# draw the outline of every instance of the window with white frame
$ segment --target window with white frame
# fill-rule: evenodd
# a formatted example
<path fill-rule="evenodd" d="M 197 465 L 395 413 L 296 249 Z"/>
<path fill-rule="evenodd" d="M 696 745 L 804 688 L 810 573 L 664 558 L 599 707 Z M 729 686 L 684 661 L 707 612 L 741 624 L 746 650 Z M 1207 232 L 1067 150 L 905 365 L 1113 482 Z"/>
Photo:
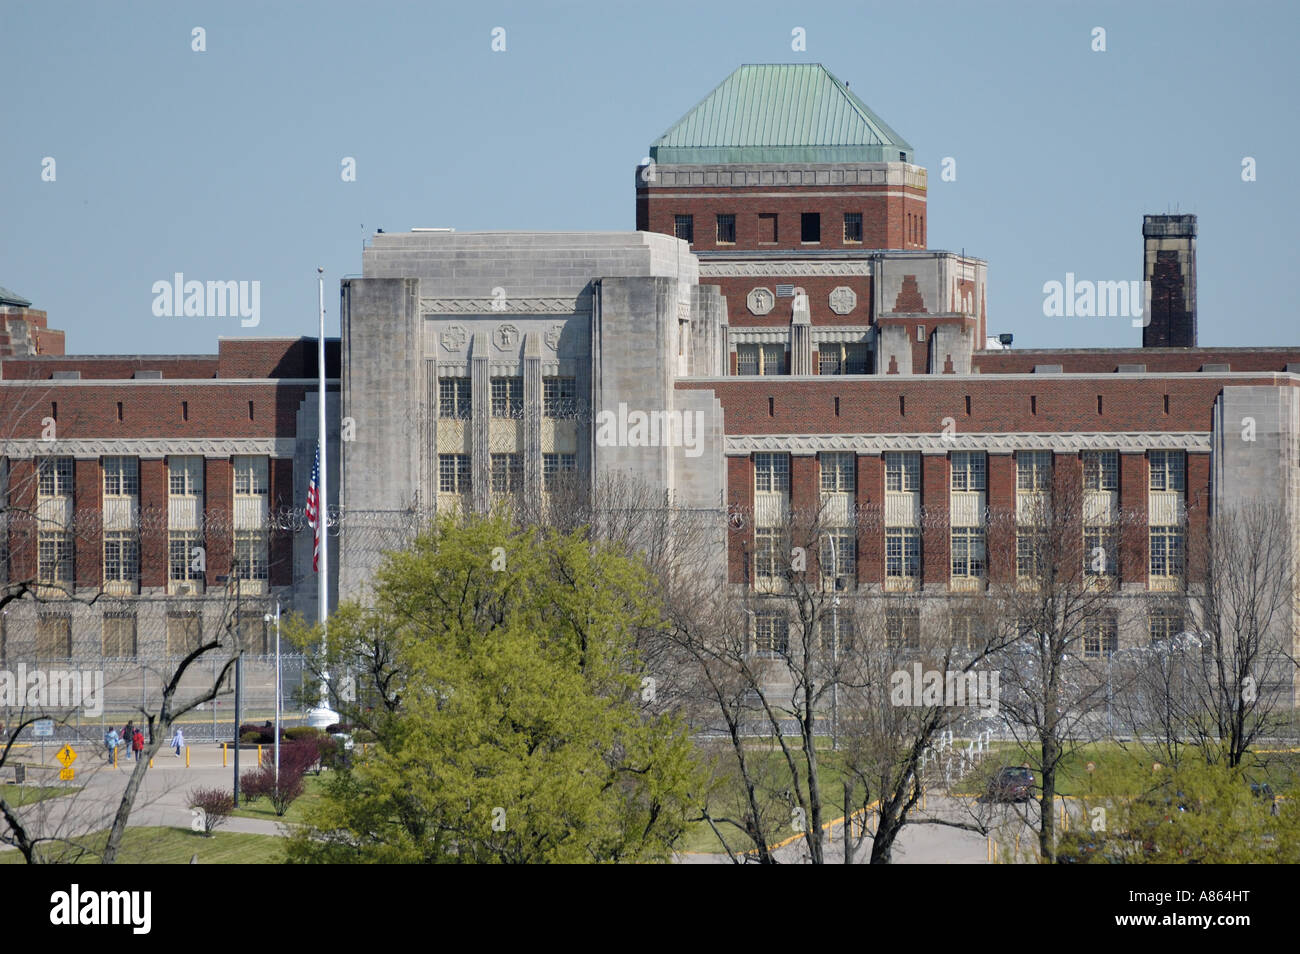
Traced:
<path fill-rule="evenodd" d="M 984 452 L 953 452 L 951 456 L 951 490 L 956 491 L 986 491 L 986 457 Z"/>
<path fill-rule="evenodd" d="M 885 466 L 886 490 L 898 492 L 918 492 L 920 488 L 920 454 L 916 452 L 885 452 Z"/>
<path fill-rule="evenodd" d="M 1084 574 L 1089 577 L 1113 577 L 1117 574 L 1118 536 L 1115 528 L 1108 526 L 1092 526 L 1084 528 Z"/>
<path fill-rule="evenodd" d="M 761 372 L 760 351 L 758 345 L 739 344 L 736 349 L 737 359 L 737 366 L 736 375 L 741 376 L 758 376 Z"/>
<path fill-rule="evenodd" d="M 491 382 L 491 415 L 497 418 L 521 418 L 523 409 L 523 378 L 518 376 L 492 377 Z"/>
<path fill-rule="evenodd" d="M 169 456 L 167 460 L 169 487 L 169 495 L 174 496 L 200 496 L 203 491 L 203 458 L 199 456 Z"/>
<path fill-rule="evenodd" d="M 821 492 L 826 493 L 853 493 L 855 489 L 855 465 L 856 455 L 851 452 L 824 452 L 819 455 L 821 476 Z"/>
<path fill-rule="evenodd" d="M 439 492 L 450 494 L 466 494 L 472 492 L 472 479 L 471 456 L 464 454 L 438 454 L 439 470 Z"/>
<path fill-rule="evenodd" d="M 895 651 L 920 648 L 920 615 L 919 608 L 905 607 L 886 608 L 885 619 L 886 650 Z"/>
<path fill-rule="evenodd" d="M 103 574 L 105 583 L 134 583 L 139 577 L 139 543 L 134 531 L 105 531 L 103 537 Z"/>
<path fill-rule="evenodd" d="M 762 610 L 755 613 L 754 622 L 755 627 L 754 644 L 755 652 L 761 655 L 785 655 L 789 650 L 789 621 L 785 614 L 777 610 Z"/>
<path fill-rule="evenodd" d="M 266 496 L 268 492 L 268 457 L 236 456 L 231 459 L 234 473 L 234 492 L 236 496 Z"/>
<path fill-rule="evenodd" d="M 1084 451 L 1082 457 L 1084 489 L 1090 491 L 1118 491 L 1118 453 L 1114 451 Z"/>
<path fill-rule="evenodd" d="M 862 343 L 821 343 L 818 349 L 818 372 L 822 375 L 859 375 L 869 373 L 869 351 L 867 345 Z"/>
<path fill-rule="evenodd" d="M 786 350 L 784 344 L 763 344 L 760 351 L 761 367 L 760 374 L 767 376 L 787 374 L 786 361 Z"/>
<path fill-rule="evenodd" d="M 543 485 L 546 492 L 556 492 L 564 486 L 566 481 L 571 481 L 576 473 L 576 454 L 543 454 Z"/>
<path fill-rule="evenodd" d="M 136 655 L 136 619 L 134 615 L 126 613 L 105 613 L 102 623 L 102 654 L 108 658 L 125 658 Z"/>
<path fill-rule="evenodd" d="M 985 649 L 989 642 L 989 631 L 986 619 L 977 612 L 959 611 L 951 614 L 950 621 L 951 644 L 954 650 L 974 652 Z"/>
<path fill-rule="evenodd" d="M 979 578 L 984 575 L 986 563 L 984 529 L 977 527 L 959 527 L 951 529 L 951 576 L 955 578 Z"/>
<path fill-rule="evenodd" d="M 1049 556 L 1049 542 L 1045 532 L 1021 526 L 1016 533 L 1016 558 L 1017 576 L 1023 580 L 1042 581 L 1046 573 Z"/>
<path fill-rule="evenodd" d="M 789 493 L 789 455 L 784 453 L 756 453 L 754 457 L 755 489 L 757 493 Z"/>
<path fill-rule="evenodd" d="M 819 625 L 819 631 L 822 647 L 829 650 L 833 647 L 840 653 L 853 652 L 857 647 L 857 629 L 853 613 L 841 610 L 835 610 L 822 616 Z"/>
<path fill-rule="evenodd" d="M 110 456 L 102 460 L 103 474 L 103 492 L 105 496 L 139 496 L 138 457 Z"/>
<path fill-rule="evenodd" d="M 889 578 L 914 580 L 920 577 L 921 559 L 921 541 L 919 529 L 913 528 L 887 528 L 886 533 L 886 576 Z"/>
<path fill-rule="evenodd" d="M 446 419 L 468 419 L 472 416 L 471 379 L 467 377 L 441 377 L 439 381 L 439 417 Z"/>
<path fill-rule="evenodd" d="M 60 531 L 39 531 L 38 536 L 37 554 L 38 560 L 38 581 L 43 584 L 65 588 L 71 588 L 74 579 L 75 567 L 74 537 L 72 533 Z"/>
<path fill-rule="evenodd" d="M 1118 637 L 1117 616 L 1107 613 L 1086 622 L 1084 633 L 1084 656 L 1091 658 L 1109 657 L 1118 650 Z"/>
<path fill-rule="evenodd" d="M 576 414 L 577 405 L 576 379 L 572 377 L 548 376 L 543 378 L 543 416 L 549 418 L 571 418 Z"/>
<path fill-rule="evenodd" d="M 826 531 L 823 536 L 820 557 L 823 576 L 830 578 L 843 578 L 851 582 L 856 576 L 856 536 L 853 530 L 847 528 Z"/>
<path fill-rule="evenodd" d="M 1149 575 L 1154 578 L 1172 579 L 1182 577 L 1184 569 L 1184 534 L 1182 528 L 1167 526 L 1149 528 Z"/>
<path fill-rule="evenodd" d="M 756 528 L 755 533 L 754 573 L 756 579 L 770 581 L 784 578 L 786 568 L 784 536 L 780 528 Z"/>
<path fill-rule="evenodd" d="M 232 575 L 238 581 L 264 581 L 268 579 L 268 550 L 266 533 L 261 530 L 240 530 L 235 532 Z"/>
<path fill-rule="evenodd" d="M 1181 451 L 1150 451 L 1149 455 L 1150 475 L 1150 491 L 1185 491 L 1185 454 Z"/>
<path fill-rule="evenodd" d="M 168 581 L 183 582 L 201 580 L 204 576 L 205 560 L 200 551 L 202 547 L 202 540 L 199 530 L 191 531 L 170 531 L 168 538 Z"/>
<path fill-rule="evenodd" d="M 74 459 L 70 457 L 46 457 L 38 459 L 38 495 L 42 497 L 71 496 L 74 491 Z"/>
<path fill-rule="evenodd" d="M 1181 634 L 1184 630 L 1184 616 L 1175 610 L 1157 610 L 1152 611 L 1148 619 L 1148 627 L 1151 644 L 1169 640 Z"/>
<path fill-rule="evenodd" d="M 522 455 L 514 452 L 504 454 L 492 454 L 490 458 L 491 468 L 492 492 L 500 494 L 513 494 L 522 490 L 523 480 Z"/>
<path fill-rule="evenodd" d="M 1022 451 L 1016 453 L 1017 471 L 1017 490 L 1021 492 L 1042 492 L 1048 490 L 1051 482 L 1052 464 L 1052 451 Z"/>

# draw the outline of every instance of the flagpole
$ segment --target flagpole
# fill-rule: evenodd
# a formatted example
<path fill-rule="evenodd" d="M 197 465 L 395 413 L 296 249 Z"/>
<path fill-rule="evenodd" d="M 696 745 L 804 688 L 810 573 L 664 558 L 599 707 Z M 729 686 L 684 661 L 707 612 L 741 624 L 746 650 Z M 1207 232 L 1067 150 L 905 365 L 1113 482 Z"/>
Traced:
<path fill-rule="evenodd" d="M 318 343 L 318 415 L 319 493 L 317 511 L 317 531 L 320 538 L 318 584 L 318 618 L 322 633 L 322 649 L 327 661 L 328 647 L 327 629 L 329 584 L 328 531 L 328 464 L 326 434 L 326 372 L 325 313 L 323 283 L 323 268 L 318 267 L 319 330 Z M 326 660 L 321 671 L 321 695 L 317 706 L 308 713 L 308 723 L 321 730 L 338 722 L 340 716 L 329 707 L 329 683 L 328 664 Z"/>

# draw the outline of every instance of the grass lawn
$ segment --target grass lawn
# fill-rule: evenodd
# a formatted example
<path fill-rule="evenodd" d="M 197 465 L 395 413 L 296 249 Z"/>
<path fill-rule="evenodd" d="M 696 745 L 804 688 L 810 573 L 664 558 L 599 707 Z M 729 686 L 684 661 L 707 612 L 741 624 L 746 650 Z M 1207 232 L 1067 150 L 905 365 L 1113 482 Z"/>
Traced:
<path fill-rule="evenodd" d="M 187 864 L 197 854 L 199 864 L 276 864 L 282 862 L 284 840 L 278 836 L 217 831 L 211 838 L 182 828 L 143 827 L 127 829 L 119 859 L 122 864 Z M 45 861 L 54 862 L 97 863 L 98 857 L 92 853 L 75 859 L 76 849 L 63 845 L 45 846 Z M 105 831 L 77 840 L 81 844 L 95 848 L 101 848 L 107 836 Z M 16 851 L 0 851 L 0 864 L 23 864 L 22 855 Z"/>
<path fill-rule="evenodd" d="M 11 783 L 4 783 L 0 788 L 0 793 L 11 806 L 20 806 L 67 795 L 80 791 L 80 787 L 41 786 L 31 784 L 19 785 Z"/>
<path fill-rule="evenodd" d="M 248 802 L 241 797 L 241 807 L 231 814 L 237 817 L 253 818 L 292 824 L 302 823 L 304 812 L 321 799 L 327 775 L 317 776 L 308 774 L 305 779 L 304 793 L 290 805 L 284 816 L 277 816 L 269 799 L 263 798 Z"/>

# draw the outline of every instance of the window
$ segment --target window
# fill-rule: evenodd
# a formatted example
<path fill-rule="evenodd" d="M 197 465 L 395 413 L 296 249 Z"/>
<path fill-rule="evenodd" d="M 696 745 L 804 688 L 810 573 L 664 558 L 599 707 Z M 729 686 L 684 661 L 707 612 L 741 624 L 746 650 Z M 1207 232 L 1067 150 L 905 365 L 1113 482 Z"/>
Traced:
<path fill-rule="evenodd" d="M 103 458 L 103 492 L 105 496 L 139 496 L 138 459 L 134 457 L 111 456 Z"/>
<path fill-rule="evenodd" d="M 852 582 L 856 576 L 856 536 L 854 530 L 846 528 L 827 531 L 822 538 L 820 561 L 823 576 L 831 579 L 843 577 Z"/>
<path fill-rule="evenodd" d="M 268 462 L 266 457 L 235 456 L 231 459 L 234 470 L 234 495 L 268 495 Z"/>
<path fill-rule="evenodd" d="M 1117 574 L 1118 538 L 1114 527 L 1085 527 L 1084 532 L 1084 572 L 1086 577 L 1113 577 Z"/>
<path fill-rule="evenodd" d="M 855 477 L 854 473 L 855 455 L 851 452 L 824 452 L 819 455 L 821 471 L 821 492 L 826 493 L 853 493 L 855 489 Z"/>
<path fill-rule="evenodd" d="M 73 492 L 73 458 L 69 457 L 40 458 L 38 465 L 38 496 L 71 496 Z"/>
<path fill-rule="evenodd" d="M 693 244 L 693 215 L 675 215 L 675 237 L 686 241 Z"/>
<path fill-rule="evenodd" d="M 1092 658 L 1108 657 L 1118 650 L 1117 619 L 1112 615 L 1107 614 L 1087 622 L 1084 634 L 1084 656 Z"/>
<path fill-rule="evenodd" d="M 954 612 L 950 618 L 951 643 L 953 650 L 974 652 L 985 649 L 989 642 L 989 634 L 984 619 L 978 613 L 968 612 Z"/>
<path fill-rule="evenodd" d="M 105 583 L 134 583 L 139 577 L 139 543 L 133 531 L 104 531 L 103 571 Z"/>
<path fill-rule="evenodd" d="M 268 640 L 267 625 L 263 614 L 241 613 L 238 619 L 237 629 L 240 645 L 246 653 L 266 655 L 269 649 Z"/>
<path fill-rule="evenodd" d="M 471 379 L 467 377 L 445 377 L 439 379 L 439 417 L 446 419 L 468 419 L 472 416 Z"/>
<path fill-rule="evenodd" d="M 920 454 L 915 452 L 885 452 L 885 463 L 886 490 L 896 492 L 918 492 L 920 488 Z"/>
<path fill-rule="evenodd" d="M 869 374 L 869 352 L 866 344 L 856 343 L 845 344 L 821 344 L 818 353 L 818 370 L 821 375 L 850 374 Z"/>
<path fill-rule="evenodd" d="M 1017 490 L 1023 492 L 1041 492 L 1049 489 L 1051 479 L 1052 455 L 1050 451 L 1023 451 L 1016 454 L 1017 468 Z"/>
<path fill-rule="evenodd" d="M 103 657 L 120 658 L 135 656 L 136 652 L 136 618 L 131 614 L 105 614 L 103 619 L 102 648 Z"/>
<path fill-rule="evenodd" d="M 1184 563 L 1184 538 L 1182 529 L 1178 527 L 1151 527 L 1150 531 L 1149 546 L 1149 573 L 1150 577 L 1169 578 L 1177 578 L 1182 576 Z"/>
<path fill-rule="evenodd" d="M 491 382 L 491 416 L 498 418 L 521 418 L 523 409 L 523 377 L 513 377 L 492 377 Z"/>
<path fill-rule="evenodd" d="M 885 615 L 886 633 L 886 650 L 920 649 L 920 614 L 917 608 L 888 608 Z"/>
<path fill-rule="evenodd" d="M 1016 545 L 1016 556 L 1017 576 L 1023 579 L 1041 582 L 1046 574 L 1048 555 L 1048 541 L 1045 533 L 1022 528 L 1017 532 Z"/>
<path fill-rule="evenodd" d="M 844 233 L 843 237 L 845 243 L 862 243 L 862 213 L 844 213 Z"/>
<path fill-rule="evenodd" d="M 43 584 L 67 588 L 72 586 L 75 569 L 74 535 L 68 532 L 50 531 L 41 531 L 38 535 L 38 581 Z"/>
<path fill-rule="evenodd" d="M 169 613 L 166 622 L 166 634 L 167 652 L 169 656 L 184 656 L 198 648 L 201 643 L 201 618 L 199 614 L 185 613 Z"/>
<path fill-rule="evenodd" d="M 833 647 L 840 652 L 853 652 L 857 644 L 857 634 L 855 621 L 851 612 L 833 611 L 821 618 L 820 625 L 821 645 L 828 650 Z"/>
<path fill-rule="evenodd" d="M 777 528 L 756 528 L 755 533 L 755 546 L 754 571 L 756 579 L 771 580 L 785 578 L 784 544 L 782 531 Z"/>
<path fill-rule="evenodd" d="M 755 615 L 755 639 L 754 644 L 755 652 L 761 655 L 783 655 L 789 652 L 789 621 L 780 611 L 757 611 Z"/>
<path fill-rule="evenodd" d="M 1181 634 L 1184 630 L 1184 617 L 1179 613 L 1168 610 L 1158 610 L 1152 612 L 1148 620 L 1149 633 L 1151 643 L 1169 640 Z"/>
<path fill-rule="evenodd" d="M 546 418 L 568 418 L 574 416 L 576 409 L 576 379 L 572 377 L 544 377 L 543 382 L 543 413 Z"/>
<path fill-rule="evenodd" d="M 1150 471 L 1150 491 L 1183 491 L 1185 487 L 1185 454 L 1180 451 L 1151 451 L 1149 455 Z"/>
<path fill-rule="evenodd" d="M 471 455 L 459 454 L 439 454 L 439 493 L 462 494 L 470 493 L 472 489 L 471 476 Z"/>
<path fill-rule="evenodd" d="M 758 220 L 759 229 L 758 234 L 760 243 L 776 243 L 778 239 L 778 217 L 776 213 L 758 213 Z"/>
<path fill-rule="evenodd" d="M 1084 488 L 1090 491 L 1118 491 L 1118 454 L 1114 451 L 1085 451 L 1082 457 Z"/>
<path fill-rule="evenodd" d="M 523 484 L 522 455 L 515 453 L 506 454 L 492 454 L 490 458 L 491 464 L 491 488 L 493 493 L 504 494 L 514 494 L 522 490 Z"/>
<path fill-rule="evenodd" d="M 780 344 L 763 344 L 761 348 L 761 374 L 766 376 L 775 375 L 783 375 L 787 374 L 786 365 L 786 351 L 784 346 Z"/>
<path fill-rule="evenodd" d="M 544 489 L 548 492 L 555 492 L 563 487 L 566 481 L 572 481 L 572 476 L 565 476 L 576 474 L 576 454 L 543 454 L 543 477 Z"/>
<path fill-rule="evenodd" d="M 754 455 L 755 489 L 757 493 L 789 493 L 789 455 L 782 453 L 758 453 Z"/>
<path fill-rule="evenodd" d="M 202 543 L 199 531 L 170 531 L 168 539 L 168 577 L 170 581 L 194 581 L 203 579 L 204 560 L 199 553 Z"/>
<path fill-rule="evenodd" d="M 717 236 L 716 240 L 718 244 L 734 244 L 736 240 L 735 214 L 718 214 L 716 217 L 716 232 Z"/>
<path fill-rule="evenodd" d="M 232 558 L 232 575 L 236 580 L 247 581 L 264 581 L 268 579 L 267 540 L 264 531 L 253 530 L 249 531 L 236 531 L 234 535 L 234 550 Z"/>
<path fill-rule="evenodd" d="M 801 242 L 806 243 L 820 243 L 820 213 L 801 213 Z"/>
<path fill-rule="evenodd" d="M 886 532 L 886 577 L 902 579 L 916 579 L 920 576 L 921 554 L 921 542 L 919 530 L 912 528 L 889 528 Z"/>
<path fill-rule="evenodd" d="M 982 577 L 985 571 L 985 538 L 983 528 L 953 528 L 951 532 L 951 577 L 974 578 Z"/>
<path fill-rule="evenodd" d="M 196 456 L 175 456 L 167 458 L 169 486 L 169 494 L 175 496 L 194 496 L 201 495 L 203 491 L 203 458 Z"/>
<path fill-rule="evenodd" d="M 986 487 L 986 460 L 984 452 L 954 452 L 951 456 L 951 490 L 956 491 L 984 491 Z"/>
<path fill-rule="evenodd" d="M 758 345 L 737 345 L 737 376 L 760 375 L 760 354 Z"/>
<path fill-rule="evenodd" d="M 39 661 L 61 660 L 70 658 L 72 654 L 71 621 L 69 616 L 42 616 L 37 619 L 36 628 L 35 659 Z"/>

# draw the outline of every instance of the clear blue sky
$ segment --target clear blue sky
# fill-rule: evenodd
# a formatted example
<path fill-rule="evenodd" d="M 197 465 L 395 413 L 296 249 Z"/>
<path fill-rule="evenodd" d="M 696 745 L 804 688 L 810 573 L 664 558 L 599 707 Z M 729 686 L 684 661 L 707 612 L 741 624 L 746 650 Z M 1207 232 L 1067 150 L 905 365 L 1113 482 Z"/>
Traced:
<path fill-rule="evenodd" d="M 338 334 L 337 281 L 360 270 L 362 235 L 428 225 L 471 229 L 622 230 L 634 228 L 633 169 L 651 142 L 741 62 L 823 62 L 912 144 L 930 173 L 929 243 L 989 260 L 989 330 L 1014 332 L 1017 347 L 1102 347 L 1140 344 L 1140 332 L 1124 319 L 1043 318 L 1043 282 L 1065 278 L 1140 279 L 1142 213 L 1179 210 L 1199 215 L 1199 318 L 1201 345 L 1300 344 L 1295 278 L 1300 199 L 1300 126 L 1293 109 L 1300 71 L 1300 12 L 1294 3 L 1079 2 L 827 3 L 752 2 L 302 3 L 4 3 L 0 10 L 0 225 L 0 282 L 47 311 L 73 353 L 214 352 L 218 335 L 316 333 L 315 266 L 326 267 L 330 334 Z M 261 281 L 261 325 L 244 330 L 237 319 L 154 318 L 151 285 L 180 271 L 189 279 Z M 340 161 L 355 156 L 358 181 L 342 182 Z M 939 179 L 944 156 L 957 159 L 957 181 Z M 1257 182 L 1240 178 L 1244 156 L 1257 159 Z M 507 51 L 491 51 L 491 30 L 505 27 Z M 207 52 L 191 51 L 191 29 L 205 29 Z M 793 28 L 806 30 L 807 52 L 791 51 Z M 1090 50 L 1096 26 L 1106 29 L 1106 53 Z M 56 159 L 56 181 L 40 179 L 45 156 Z"/>

